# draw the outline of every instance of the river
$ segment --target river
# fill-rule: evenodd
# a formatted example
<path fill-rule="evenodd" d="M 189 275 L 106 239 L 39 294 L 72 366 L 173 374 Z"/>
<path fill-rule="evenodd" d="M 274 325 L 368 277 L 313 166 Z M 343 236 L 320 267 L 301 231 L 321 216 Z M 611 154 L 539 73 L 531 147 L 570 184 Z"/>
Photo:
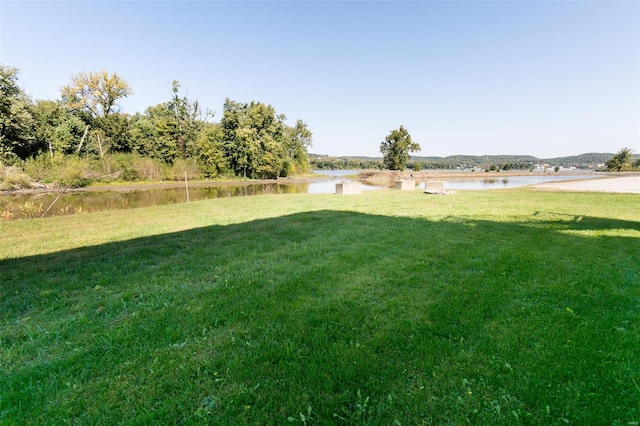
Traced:
<path fill-rule="evenodd" d="M 75 192 L 63 194 L 49 211 L 46 216 L 63 215 L 85 212 L 130 208 L 187 202 L 187 195 L 185 187 L 172 187 L 136 190 L 98 191 Z M 355 180 L 351 176 L 357 175 L 360 170 L 318 170 L 313 172 L 325 176 L 309 182 L 297 183 L 273 183 L 207 186 L 194 186 L 189 188 L 189 197 L 191 201 L 214 198 L 274 194 L 307 193 L 312 194 L 335 194 L 335 184 Z M 561 180 L 589 179 L 596 175 L 575 173 L 568 175 L 526 176 L 512 176 L 501 178 L 461 178 L 443 179 L 445 189 L 456 190 L 480 190 L 517 187 Z M 10 194 L 0 194 L 0 220 L 9 220 L 40 217 L 58 195 L 54 193 L 40 194 Z M 387 186 L 363 183 L 362 190 L 378 190 L 387 188 Z"/>

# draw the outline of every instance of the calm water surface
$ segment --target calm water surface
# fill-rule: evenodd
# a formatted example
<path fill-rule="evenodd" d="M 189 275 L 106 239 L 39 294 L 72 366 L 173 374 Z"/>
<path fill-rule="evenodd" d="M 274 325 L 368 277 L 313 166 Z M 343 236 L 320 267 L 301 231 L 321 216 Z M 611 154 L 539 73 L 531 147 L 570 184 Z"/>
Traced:
<path fill-rule="evenodd" d="M 576 174 L 577 175 L 523 176 L 514 176 L 502 178 L 498 178 L 494 177 L 490 178 L 466 179 L 452 179 L 448 180 L 444 179 L 444 189 L 476 190 L 480 190 L 504 188 L 511 188 L 557 181 L 587 179 L 598 177 L 594 175 Z"/>
<path fill-rule="evenodd" d="M 127 191 L 97 191 L 63 194 L 47 214 L 47 216 L 71 214 L 77 213 L 179 203 L 186 202 L 186 189 L 182 187 L 178 188 L 151 189 Z M 355 180 L 349 177 L 357 174 L 360 170 L 318 170 L 314 173 L 328 176 L 312 182 L 284 184 L 278 183 L 192 187 L 188 188 L 190 201 L 213 198 L 275 194 L 307 193 L 312 194 L 335 194 L 335 184 Z M 545 176 L 522 176 L 499 178 L 443 179 L 445 189 L 480 190 L 502 188 L 511 188 L 553 181 L 595 178 L 596 176 L 576 173 L 575 175 Z M 39 217 L 51 204 L 58 194 L 39 194 L 35 195 L 13 194 L 0 195 L 0 220 Z M 362 190 L 376 190 L 388 188 L 386 186 L 379 186 L 363 183 Z M 418 183 L 416 188 L 421 188 L 424 184 Z"/>

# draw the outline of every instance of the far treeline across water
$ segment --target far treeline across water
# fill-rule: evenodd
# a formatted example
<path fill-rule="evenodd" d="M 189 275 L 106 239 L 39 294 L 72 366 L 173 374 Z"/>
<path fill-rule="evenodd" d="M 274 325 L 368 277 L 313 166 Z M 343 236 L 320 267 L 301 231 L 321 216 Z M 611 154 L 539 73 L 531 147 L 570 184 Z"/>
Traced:
<path fill-rule="evenodd" d="M 128 114 L 120 111 L 117 102 L 133 93 L 126 81 L 117 74 L 102 72 L 79 73 L 71 77 L 71 81 L 61 89 L 60 98 L 53 100 L 32 100 L 18 84 L 18 69 L 0 64 L 0 176 L 12 174 L 13 185 L 28 184 L 30 179 L 42 182 L 67 181 L 78 175 L 78 180 L 152 180 L 183 179 L 185 172 L 192 178 L 240 177 L 244 178 L 267 179 L 308 172 L 310 168 L 307 149 L 312 143 L 312 133 L 301 118 L 288 125 L 286 115 L 277 112 L 271 105 L 253 101 L 246 103 L 225 99 L 222 116 L 218 122 L 213 121 L 214 114 L 194 100 L 181 95 L 179 82 L 174 80 L 167 101 L 147 108 L 143 113 Z"/>
<path fill-rule="evenodd" d="M 581 155 L 543 159 L 526 155 L 495 155 L 481 156 L 457 155 L 444 157 L 426 156 L 411 156 L 406 168 L 417 170 L 434 169 L 439 170 L 472 169 L 495 170 L 532 170 L 538 167 L 553 169 L 557 167 L 597 170 L 602 169 L 608 169 L 608 162 L 616 155 L 612 153 L 585 153 Z M 355 156 L 333 157 L 326 155 L 310 153 L 309 157 L 312 168 L 323 170 L 356 169 L 384 169 L 382 157 L 359 157 Z M 631 158 L 637 162 L 640 156 L 635 155 Z"/>

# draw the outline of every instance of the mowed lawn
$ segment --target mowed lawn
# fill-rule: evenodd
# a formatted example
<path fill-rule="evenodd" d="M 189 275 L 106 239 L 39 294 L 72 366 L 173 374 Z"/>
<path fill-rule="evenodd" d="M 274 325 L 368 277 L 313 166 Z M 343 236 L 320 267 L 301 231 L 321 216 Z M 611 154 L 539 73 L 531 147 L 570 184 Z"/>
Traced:
<path fill-rule="evenodd" d="M 640 421 L 640 195 L 624 194 L 558 193 L 518 189 L 459 192 L 451 196 L 429 196 L 417 191 L 376 190 L 353 196 L 293 194 L 217 199 L 184 204 L 0 223 L 0 424 L 176 424 L 257 425 L 586 424 L 627 425 Z"/>

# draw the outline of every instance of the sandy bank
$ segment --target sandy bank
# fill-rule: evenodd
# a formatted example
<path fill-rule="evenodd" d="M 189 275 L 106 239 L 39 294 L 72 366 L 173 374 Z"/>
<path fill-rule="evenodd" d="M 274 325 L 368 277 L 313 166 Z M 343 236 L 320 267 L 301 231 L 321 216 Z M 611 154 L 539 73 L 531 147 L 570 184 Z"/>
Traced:
<path fill-rule="evenodd" d="M 602 178 L 574 181 L 551 182 L 535 185 L 532 187 L 541 190 L 562 191 L 577 191 L 600 192 L 627 193 L 636 193 L 640 194 L 640 174 L 635 175 Z"/>

